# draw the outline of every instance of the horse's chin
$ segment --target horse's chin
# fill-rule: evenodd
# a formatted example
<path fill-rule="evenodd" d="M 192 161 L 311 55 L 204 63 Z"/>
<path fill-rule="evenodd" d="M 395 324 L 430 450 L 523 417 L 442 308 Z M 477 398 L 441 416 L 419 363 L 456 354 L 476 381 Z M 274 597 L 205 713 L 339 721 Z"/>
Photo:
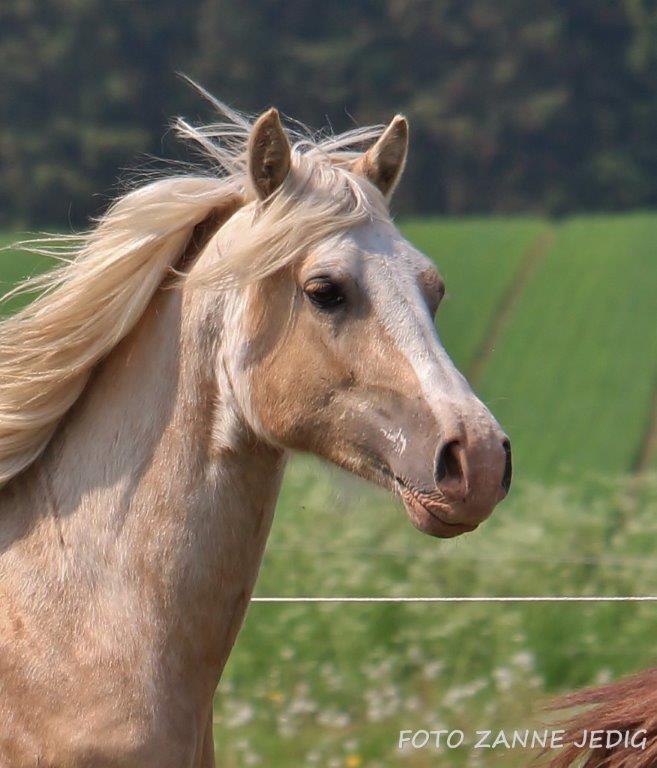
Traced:
<path fill-rule="evenodd" d="M 446 518 L 452 510 L 447 502 L 438 503 L 436 502 L 424 503 L 405 485 L 398 483 L 397 488 L 411 523 L 420 531 L 429 535 L 440 538 L 452 538 L 476 530 L 479 524 L 473 523 L 449 522 Z"/>

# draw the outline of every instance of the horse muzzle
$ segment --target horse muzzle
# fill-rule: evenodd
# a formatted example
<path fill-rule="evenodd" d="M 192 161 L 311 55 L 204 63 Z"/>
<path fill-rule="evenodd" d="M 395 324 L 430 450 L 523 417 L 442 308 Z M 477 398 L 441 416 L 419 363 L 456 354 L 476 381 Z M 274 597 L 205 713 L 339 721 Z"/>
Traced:
<path fill-rule="evenodd" d="M 512 469 L 510 441 L 502 432 L 487 434 L 486 440 L 442 439 L 436 452 L 431 481 L 415 482 L 402 474 L 395 474 L 395 485 L 413 525 L 423 532 L 438 537 L 449 538 L 475 530 L 481 522 L 488 518 L 497 504 L 505 498 L 510 488 Z"/>

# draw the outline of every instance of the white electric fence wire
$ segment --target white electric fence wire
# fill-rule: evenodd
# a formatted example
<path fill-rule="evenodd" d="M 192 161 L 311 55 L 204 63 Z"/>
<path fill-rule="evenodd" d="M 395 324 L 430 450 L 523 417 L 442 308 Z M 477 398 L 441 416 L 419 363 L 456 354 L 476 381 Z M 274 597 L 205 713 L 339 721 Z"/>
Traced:
<path fill-rule="evenodd" d="M 548 596 L 447 596 L 443 597 L 401 596 L 380 597 L 372 596 L 303 596 L 289 597 L 279 596 L 251 598 L 251 602 L 258 603 L 398 603 L 563 603 L 646 602 L 657 602 L 657 596 Z"/>

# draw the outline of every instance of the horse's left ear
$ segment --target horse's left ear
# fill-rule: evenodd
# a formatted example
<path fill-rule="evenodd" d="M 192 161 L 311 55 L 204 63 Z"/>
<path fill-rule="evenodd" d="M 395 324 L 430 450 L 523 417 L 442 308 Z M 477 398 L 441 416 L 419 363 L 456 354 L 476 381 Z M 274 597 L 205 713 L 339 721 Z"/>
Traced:
<path fill-rule="evenodd" d="M 279 113 L 274 107 L 259 116 L 252 129 L 248 145 L 248 160 L 249 176 L 258 197 L 263 200 L 273 193 L 284 181 L 290 169 L 291 161 L 291 152 L 288 140 L 280 120 Z"/>
<path fill-rule="evenodd" d="M 396 115 L 379 139 L 355 164 L 353 170 L 363 175 L 378 188 L 387 199 L 391 197 L 403 171 L 407 159 L 409 129 L 407 119 L 401 115 Z"/>

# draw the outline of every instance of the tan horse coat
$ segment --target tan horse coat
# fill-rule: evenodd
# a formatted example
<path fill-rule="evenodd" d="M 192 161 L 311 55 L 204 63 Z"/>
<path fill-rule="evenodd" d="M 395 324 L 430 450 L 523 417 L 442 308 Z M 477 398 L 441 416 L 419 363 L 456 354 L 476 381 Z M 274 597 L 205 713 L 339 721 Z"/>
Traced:
<path fill-rule="evenodd" d="M 365 156 L 348 154 L 336 139 L 319 147 L 291 149 L 275 112 L 268 112 L 252 127 L 230 112 L 243 141 L 221 155 L 228 175 L 222 183 L 195 177 L 160 182 L 120 200 L 60 272 L 45 281 L 46 295 L 0 327 L 0 468 L 6 484 L 0 495 L 0 767 L 213 766 L 212 705 L 214 691 L 240 626 L 254 586 L 289 449 L 311 450 L 400 494 L 415 525 L 433 535 L 452 536 L 477 526 L 505 494 L 510 476 L 508 440 L 450 362 L 435 335 L 432 316 L 444 289 L 431 264 L 400 237 L 387 217 L 383 195 L 392 192 L 406 157 L 406 122 L 398 118 Z M 165 276 L 174 264 L 184 273 L 177 281 Z M 200 128 L 194 135 L 202 144 L 211 141 Z"/>

